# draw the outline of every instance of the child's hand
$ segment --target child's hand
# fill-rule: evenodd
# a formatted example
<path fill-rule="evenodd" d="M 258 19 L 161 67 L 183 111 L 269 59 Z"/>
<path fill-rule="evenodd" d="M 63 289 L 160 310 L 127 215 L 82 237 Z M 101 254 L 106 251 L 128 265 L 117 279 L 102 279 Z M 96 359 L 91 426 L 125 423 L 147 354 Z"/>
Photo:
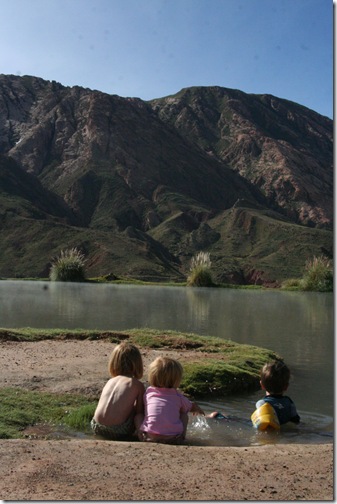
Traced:
<path fill-rule="evenodd" d="M 205 415 L 204 411 L 195 403 L 193 403 L 191 411 L 193 415 L 199 414 L 204 415 Z"/>
<path fill-rule="evenodd" d="M 225 418 L 220 412 L 216 411 L 213 412 L 206 415 L 207 418 Z"/>

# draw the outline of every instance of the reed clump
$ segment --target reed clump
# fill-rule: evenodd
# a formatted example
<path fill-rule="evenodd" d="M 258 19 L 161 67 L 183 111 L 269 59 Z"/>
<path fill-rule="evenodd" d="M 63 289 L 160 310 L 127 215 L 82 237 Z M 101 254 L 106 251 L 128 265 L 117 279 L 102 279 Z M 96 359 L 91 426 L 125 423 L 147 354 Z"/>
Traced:
<path fill-rule="evenodd" d="M 211 263 L 210 254 L 207 252 L 201 252 L 192 257 L 189 275 L 187 279 L 187 286 L 204 287 L 210 287 L 214 285 L 212 277 L 211 268 Z"/>
<path fill-rule="evenodd" d="M 85 281 L 85 257 L 75 246 L 74 248 L 63 250 L 61 251 L 59 256 L 52 261 L 52 265 L 50 271 L 49 277 L 51 281 L 76 282 L 80 282 Z"/>
<path fill-rule="evenodd" d="M 327 257 L 321 256 L 315 257 L 307 261 L 305 265 L 304 274 L 300 284 L 301 288 L 306 291 L 310 291 L 329 292 L 333 291 L 333 271 L 332 262 Z"/>

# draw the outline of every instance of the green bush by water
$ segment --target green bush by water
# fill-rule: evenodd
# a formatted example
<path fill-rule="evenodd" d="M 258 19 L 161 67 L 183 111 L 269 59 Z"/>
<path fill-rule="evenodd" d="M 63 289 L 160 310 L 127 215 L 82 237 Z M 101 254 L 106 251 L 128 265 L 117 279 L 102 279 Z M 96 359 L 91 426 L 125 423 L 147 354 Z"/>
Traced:
<path fill-rule="evenodd" d="M 331 261 L 327 258 L 323 256 L 316 257 L 316 255 L 313 259 L 306 262 L 304 275 L 301 284 L 302 289 L 308 291 L 330 292 L 333 291 L 333 270 Z"/>
<path fill-rule="evenodd" d="M 191 261 L 190 271 L 189 275 L 187 279 L 187 286 L 204 287 L 210 287 L 214 285 L 212 280 L 211 265 L 210 254 L 206 252 L 200 252 L 194 256 Z"/>
<path fill-rule="evenodd" d="M 51 281 L 78 282 L 85 281 L 85 272 L 84 268 L 85 264 L 85 259 L 83 254 L 76 248 L 72 248 L 67 250 L 61 251 L 60 256 L 53 261 L 52 264 L 49 277 Z"/>
<path fill-rule="evenodd" d="M 303 276 L 302 278 L 293 278 L 285 280 L 282 284 L 282 288 L 288 290 L 310 291 L 323 292 L 333 292 L 333 268 L 332 261 L 326 257 L 322 256 L 314 257 L 314 258 L 306 261 Z"/>

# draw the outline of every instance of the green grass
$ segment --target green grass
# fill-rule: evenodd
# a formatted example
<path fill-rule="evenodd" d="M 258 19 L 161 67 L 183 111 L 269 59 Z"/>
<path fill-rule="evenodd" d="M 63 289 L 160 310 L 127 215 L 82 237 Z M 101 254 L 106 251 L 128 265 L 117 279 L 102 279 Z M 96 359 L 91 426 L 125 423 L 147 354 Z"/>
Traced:
<path fill-rule="evenodd" d="M 91 418 L 96 406 L 96 402 L 84 396 L 68 394 L 56 394 L 34 391 L 29 391 L 16 388 L 2 388 L 0 391 L 0 438 L 5 439 L 23 437 L 23 432 L 25 428 L 38 424 L 62 425 L 82 430 L 86 428 L 90 418 Z"/>
<path fill-rule="evenodd" d="M 88 429 L 90 422 L 93 417 L 97 405 L 97 401 L 81 405 L 79 408 L 71 409 L 68 413 L 64 420 L 67 425 L 73 429 L 80 431 L 84 431 Z"/>
<path fill-rule="evenodd" d="M 281 288 L 285 290 L 297 290 L 295 291 L 301 290 L 301 279 L 291 278 L 292 279 L 288 279 L 282 282 Z"/>
<path fill-rule="evenodd" d="M 217 396 L 224 396 L 251 391 L 259 389 L 259 377 L 260 371 L 264 363 L 275 358 L 276 354 L 266 349 L 256 347 L 248 345 L 240 345 L 234 344 L 228 345 L 226 349 L 220 346 L 213 351 L 217 354 L 215 358 L 206 357 L 199 360 L 193 360 L 184 363 L 184 374 L 181 386 L 184 392 L 194 397 Z"/>
<path fill-rule="evenodd" d="M 202 336 L 194 333 L 180 332 L 169 330 L 161 330 L 146 328 L 136 328 L 118 332 L 114 331 L 89 330 L 77 329 L 64 329 L 60 328 L 50 329 L 40 329 L 27 327 L 18 329 L 0 328 L 0 341 L 38 341 L 50 339 L 57 340 L 65 340 L 69 339 L 78 340 L 92 340 L 105 339 L 113 343 L 117 343 L 126 339 L 142 348 L 161 348 L 183 350 L 195 350 L 199 352 L 207 352 L 215 353 L 235 350 L 239 353 L 251 355 L 251 351 L 256 352 L 258 347 L 247 345 L 238 344 L 233 341 L 211 336 Z"/>

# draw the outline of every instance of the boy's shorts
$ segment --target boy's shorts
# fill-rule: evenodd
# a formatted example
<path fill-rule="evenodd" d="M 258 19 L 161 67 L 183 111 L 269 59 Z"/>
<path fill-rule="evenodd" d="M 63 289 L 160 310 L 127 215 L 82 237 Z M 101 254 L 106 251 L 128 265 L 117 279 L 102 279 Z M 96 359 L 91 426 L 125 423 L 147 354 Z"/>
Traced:
<path fill-rule="evenodd" d="M 135 430 L 134 422 L 134 418 L 132 414 L 132 416 L 122 424 L 109 426 L 106 426 L 99 423 L 92 417 L 91 423 L 91 427 L 94 433 L 102 436 L 108 439 L 115 440 L 120 440 L 127 439 L 131 437 Z"/>

